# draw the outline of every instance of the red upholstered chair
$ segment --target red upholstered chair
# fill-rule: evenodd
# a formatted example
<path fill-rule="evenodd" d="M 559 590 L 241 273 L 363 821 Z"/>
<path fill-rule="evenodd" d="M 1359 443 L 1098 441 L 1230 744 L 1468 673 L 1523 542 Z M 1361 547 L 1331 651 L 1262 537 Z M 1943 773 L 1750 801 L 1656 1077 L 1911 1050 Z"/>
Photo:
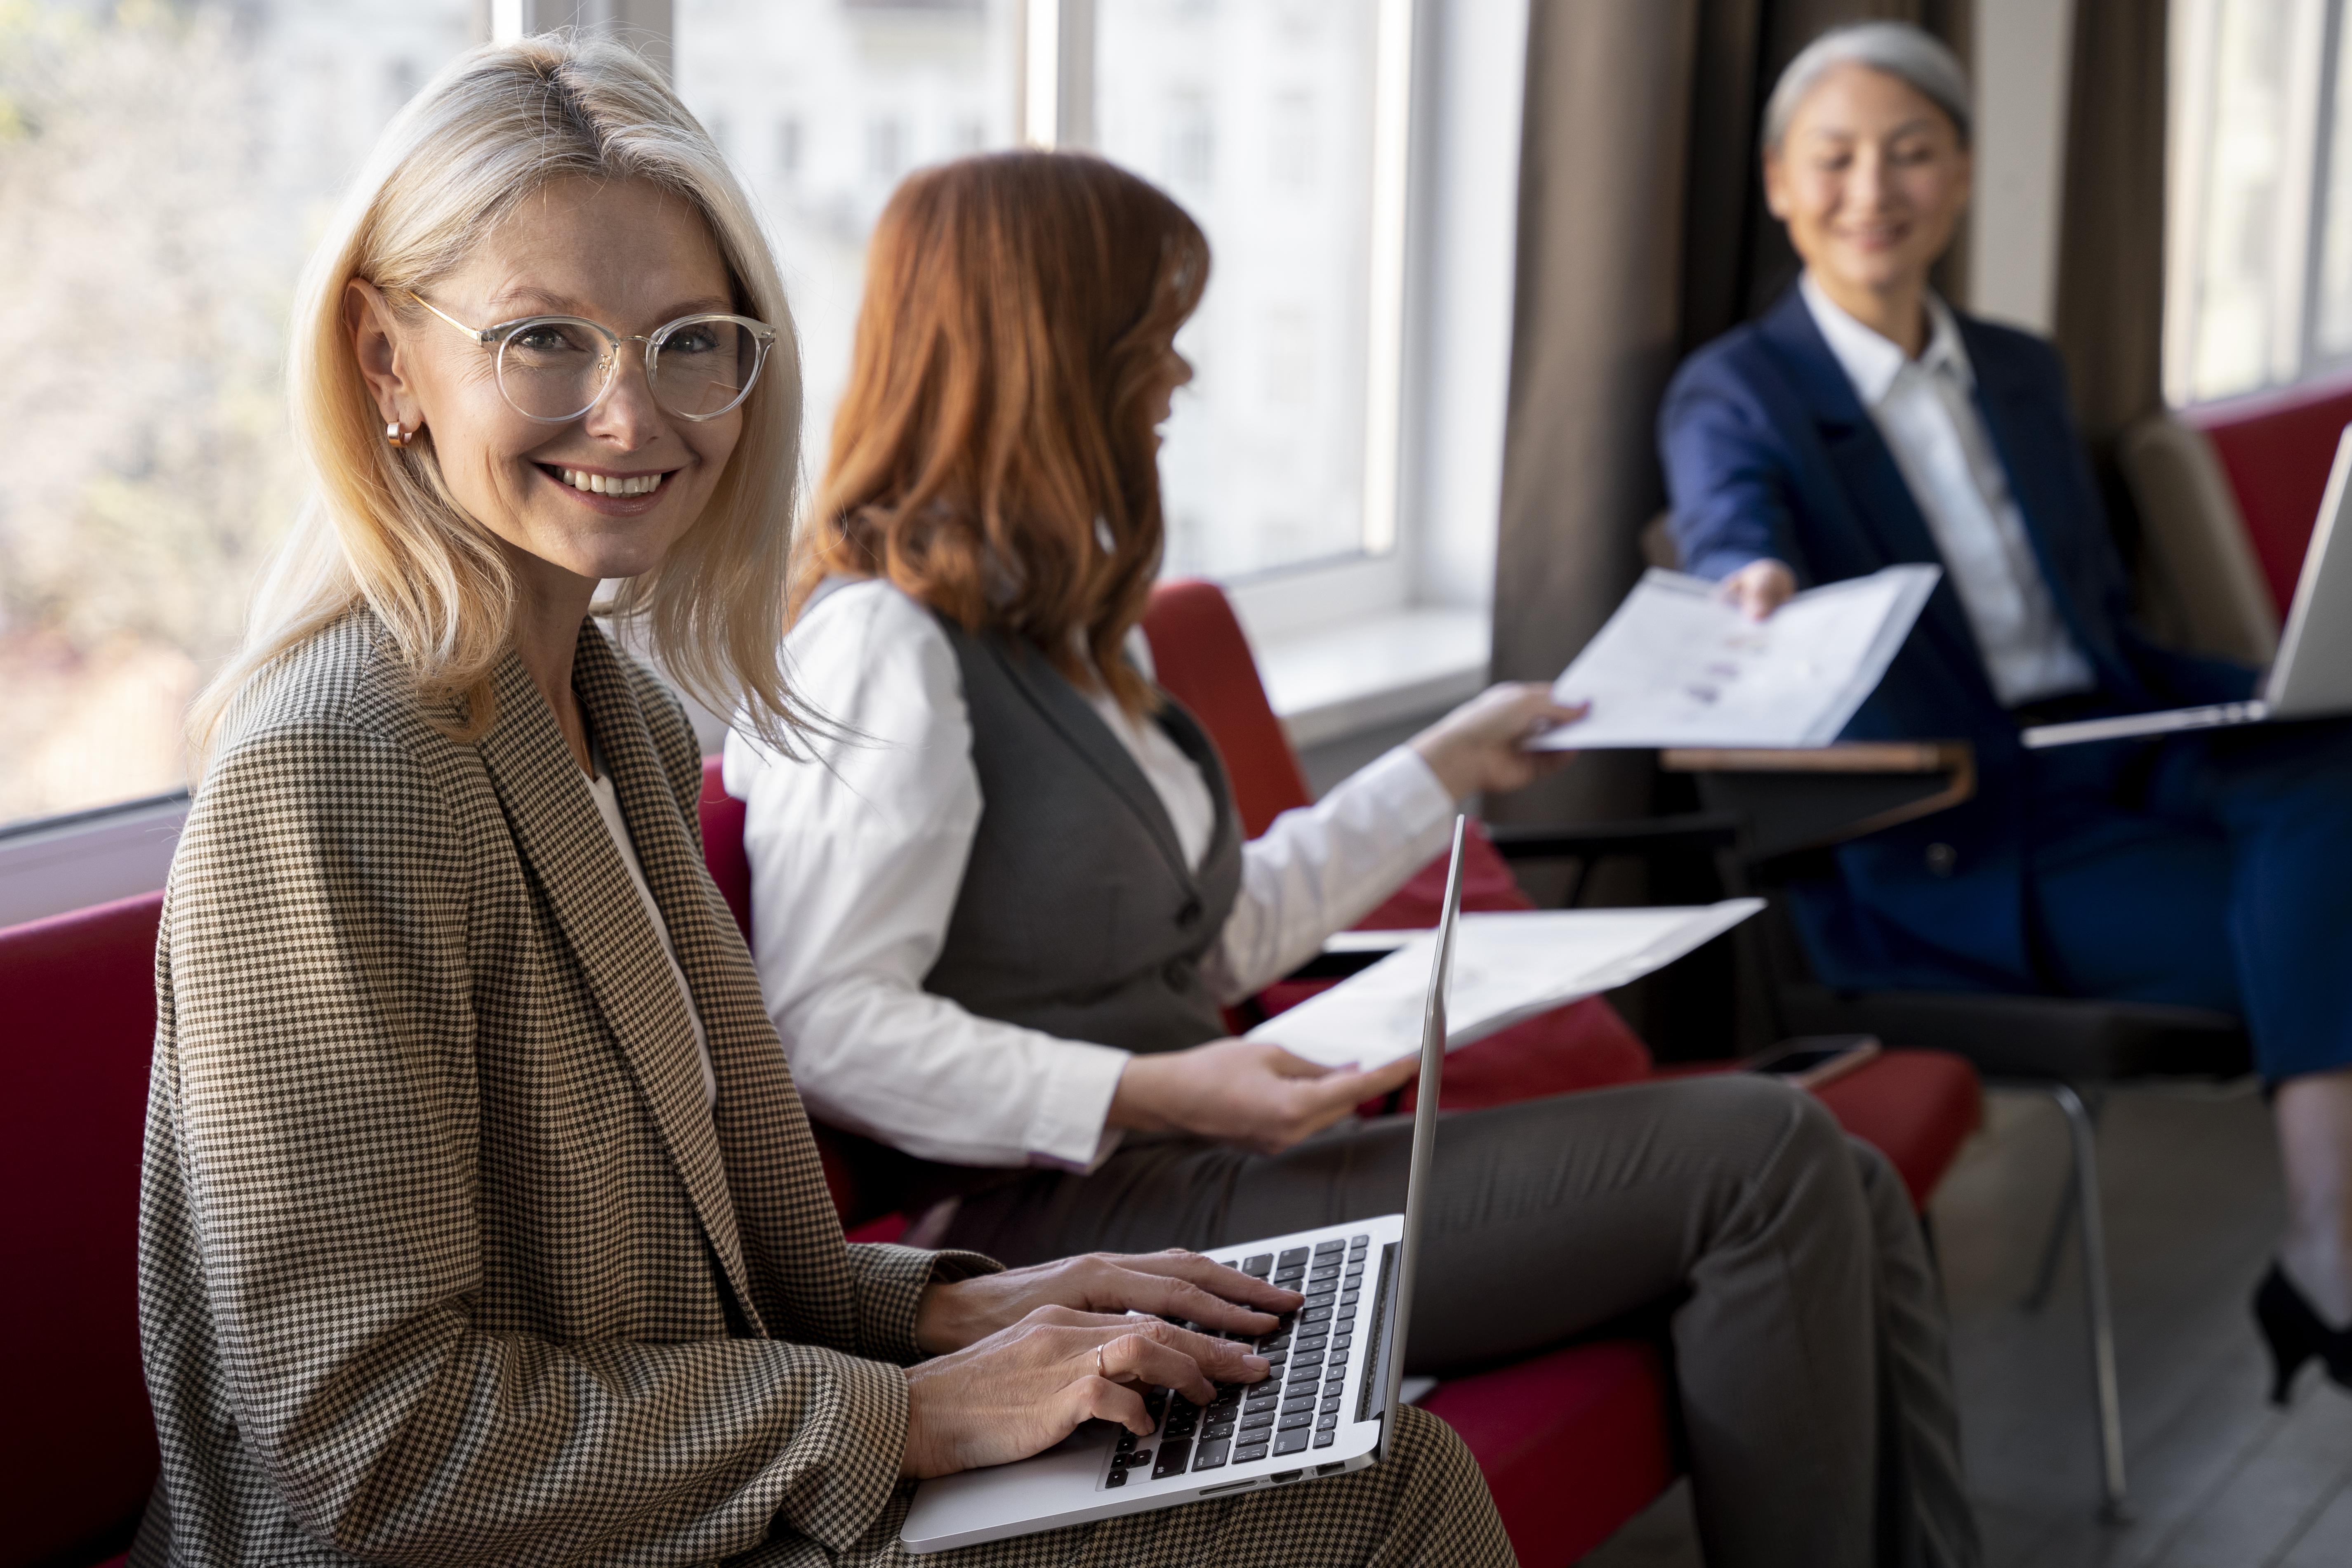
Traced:
<path fill-rule="evenodd" d="M 1305 782 L 1264 690 L 1247 641 L 1221 589 L 1208 582 L 1179 579 L 1156 588 L 1144 624 L 1159 683 L 1193 712 L 1214 739 L 1234 781 L 1237 805 L 1253 837 L 1282 811 L 1307 804 Z M 1981 1118 L 1980 1085 L 1967 1061 L 1948 1053 L 1895 1050 L 1834 1084 L 1822 1098 L 1848 1130 L 1888 1153 L 1920 1205 Z M 1492 1037 L 1448 1058 L 1444 1101 L 1449 1110 L 1642 1079 L 1653 1070 L 1645 1049 L 1603 999 L 1595 997 Z M 1530 909 L 1501 855 L 1482 833 L 1465 847 L 1465 908 Z M 1433 925 L 1445 868 L 1436 861 L 1361 923 L 1366 930 Z M 1276 1006 L 1298 999 L 1297 987 L 1276 986 L 1266 999 Z"/>
<path fill-rule="evenodd" d="M 1421 1405 L 1453 1426 L 1477 1460 L 1522 1568 L 1566 1568 L 1597 1547 L 1666 1489 L 1680 1472 L 1664 1400 L 1668 1378 L 1660 1345 L 1649 1340 L 1622 1339 L 1571 1345 L 1514 1364 L 1444 1383 L 1423 1398 Z"/>
<path fill-rule="evenodd" d="M 1145 623 L 1157 681 L 1197 717 L 1215 742 L 1232 782 L 1235 805 L 1248 837 L 1260 836 L 1281 812 L 1309 803 L 1308 791 L 1286 736 L 1265 695 L 1247 641 L 1222 590 L 1208 582 L 1179 580 L 1156 588 Z M 1449 1057 L 1442 1101 L 1446 1110 L 1475 1109 L 1544 1095 L 1638 1080 L 1649 1074 L 1652 1060 L 1643 1043 L 1603 1000 L 1592 998 L 1505 1030 Z M 1465 845 L 1463 907 L 1469 910 L 1515 910 L 1533 908 L 1482 828 Z M 1391 930 L 1433 926 L 1443 895 L 1445 865 L 1441 858 L 1359 924 L 1360 930 Z M 1329 983 L 1288 981 L 1268 988 L 1258 1000 L 1265 1013 L 1277 1013 Z M 1400 1104 L 1409 1110 L 1413 1098 L 1409 1090 Z"/>
<path fill-rule="evenodd" d="M 137 1306 L 137 1215 L 148 1074 L 154 1028 L 154 965 L 161 894 L 152 894 L 0 931 L 0 1016 L 8 1022 L 0 1064 L 0 1340 L 14 1348 L 6 1375 L 5 1421 L 0 1423 L 0 1565 L 92 1563 L 125 1547 L 155 1480 L 159 1459 L 141 1362 Z"/>
<path fill-rule="evenodd" d="M 906 1230 L 908 1217 L 891 1211 L 870 1181 L 860 1181 L 860 1170 L 873 1159 L 873 1145 L 814 1121 L 812 1126 L 831 1196 L 852 1242 L 883 1243 L 897 1240 Z M 719 756 L 705 758 L 699 811 L 706 865 L 748 942 L 753 931 L 751 871 L 743 844 L 745 805 L 725 794 Z"/>
<path fill-rule="evenodd" d="M 10 1047 L 0 1058 L 0 1175 L 11 1198 L 0 1221 L 1 1276 L 18 1287 L 0 1295 L 0 1329 L 13 1344 L 38 1348 L 11 1368 L 10 1417 L 0 1438 L 0 1568 L 93 1563 L 124 1544 L 152 1487 L 158 1460 L 139 1358 L 136 1309 L 137 1185 L 153 1020 L 153 962 L 161 895 L 151 895 L 0 931 L 0 1015 L 11 1019 Z M 1660 1352 L 1651 1344 L 1623 1341 L 1574 1346 L 1442 1386 L 1425 1403 L 1463 1434 L 1488 1479 L 1521 1562 L 1532 1568 L 1566 1568 L 1657 1495 L 1678 1470 L 1667 1434 Z M 701 810 L 708 861 L 723 894 L 749 931 L 749 874 L 741 846 L 742 807 L 723 795 L 715 760 L 707 765 Z M 892 1240 L 904 1226 L 898 1215 L 867 1214 L 839 1139 L 819 1129 L 828 1183 L 855 1240 Z"/>
<path fill-rule="evenodd" d="M 1681 1470 L 1669 1433 L 1666 1374 L 1659 1348 L 1646 1341 L 1621 1340 L 1571 1345 L 1525 1362 L 1444 1384 L 1425 1398 L 1423 1406 L 1453 1426 L 1476 1458 L 1521 1563 L 1565 1568 L 1605 1540 L 1667 1487 Z M 1287 741 L 1264 693 L 1248 645 L 1221 590 L 1207 583 L 1175 582 L 1156 590 L 1145 624 L 1157 681 L 1192 711 L 1218 744 L 1246 832 L 1255 837 L 1283 811 L 1307 803 L 1307 790 Z M 1651 1070 L 1648 1052 L 1605 1003 L 1596 998 L 1515 1027 L 1453 1054 L 1448 1062 L 1442 1103 L 1462 1109 L 1642 1079 Z M 1531 908 L 1483 831 L 1465 844 L 1464 907 L 1488 910 Z M 1365 930 L 1431 926 L 1443 896 L 1444 864 L 1440 861 L 1361 922 Z M 1314 986 L 1284 982 L 1259 998 L 1270 1012 L 1297 1002 Z"/>
<path fill-rule="evenodd" d="M 1662 1355 L 1647 1342 L 1615 1341 L 1573 1346 L 1440 1386 L 1423 1403 L 1460 1431 L 1486 1476 L 1521 1563 L 1529 1568 L 1567 1568 L 1654 1500 L 1680 1471 L 1668 1434 Z M 719 758 L 706 761 L 701 811 L 707 864 L 749 937 L 750 874 L 742 846 L 743 806 L 724 795 Z M 861 1199 L 854 1172 L 856 1141 L 818 1124 L 815 1131 L 828 1181 L 852 1240 L 887 1241 L 901 1234 L 906 1220 L 898 1215 L 875 1215 Z M 1296 772 L 1286 742 L 1280 762 Z"/>
<path fill-rule="evenodd" d="M 0 1568 L 93 1563 L 126 1544 L 154 1483 L 159 1461 L 141 1363 L 136 1291 L 138 1186 L 154 1016 L 155 946 L 163 896 L 158 892 L 0 931 L 0 1016 L 9 1022 L 0 1064 L 0 1336 L 21 1351 L 8 1370 L 7 1419 L 0 1425 Z M 737 917 L 749 929 L 749 874 L 741 848 L 742 807 L 718 789 L 715 760 L 708 772 L 702 808 L 710 867 Z M 905 1225 L 898 1215 L 865 1212 L 844 1141 L 819 1129 L 828 1184 L 856 1240 L 894 1240 Z"/>
<path fill-rule="evenodd" d="M 2341 432 L 2352 420 L 2352 379 L 2336 377 L 2180 412 L 2176 418 L 2207 437 L 2226 476 L 2279 615 L 2290 605 Z"/>

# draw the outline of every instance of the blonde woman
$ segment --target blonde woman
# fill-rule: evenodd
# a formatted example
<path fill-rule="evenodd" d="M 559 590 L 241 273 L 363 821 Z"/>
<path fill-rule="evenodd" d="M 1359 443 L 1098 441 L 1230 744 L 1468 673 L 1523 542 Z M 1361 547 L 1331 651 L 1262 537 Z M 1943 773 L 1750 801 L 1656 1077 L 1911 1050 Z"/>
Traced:
<path fill-rule="evenodd" d="M 975 1255 L 845 1245 L 750 961 L 700 863 L 695 810 L 699 760 L 678 703 L 587 619 L 600 579 L 689 686 L 740 699 L 755 729 L 789 746 L 795 710 L 775 662 L 797 451 L 798 365 L 777 274 L 737 184 L 677 100 L 631 54 L 542 39 L 479 51 L 435 81 L 394 125 L 320 250 L 299 300 L 292 395 L 319 491 L 265 594 L 249 643 L 199 711 L 205 767 L 167 897 L 142 1215 L 142 1328 L 164 1464 L 136 1563 L 897 1563 L 906 1479 L 1026 1456 L 1095 1416 L 1145 1427 L 1139 1383 L 1208 1399 L 1211 1380 L 1255 1382 L 1265 1363 L 1159 1317 L 1262 1332 L 1300 1299 L 1186 1254 L 1082 1258 L 1011 1273 Z M 1391 1463 L 1317 1486 L 973 1549 L 957 1563 L 1251 1563 L 1258 1533 L 1279 1529 L 1288 1562 L 1497 1563 L 1510 1552 L 1459 1441 L 1408 1410 Z"/>

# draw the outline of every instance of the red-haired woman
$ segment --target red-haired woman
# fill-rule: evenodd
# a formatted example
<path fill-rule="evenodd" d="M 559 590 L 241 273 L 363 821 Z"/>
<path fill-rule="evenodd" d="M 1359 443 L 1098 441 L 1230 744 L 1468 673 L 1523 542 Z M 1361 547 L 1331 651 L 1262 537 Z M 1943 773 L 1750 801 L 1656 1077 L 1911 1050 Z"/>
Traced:
<path fill-rule="evenodd" d="M 1201 729 L 1129 660 L 1163 541 L 1156 433 L 1189 369 L 1171 344 L 1208 279 L 1206 240 L 1173 201 L 1104 161 L 1018 152 L 925 171 L 899 190 L 876 232 L 851 379 L 798 576 L 788 653 L 802 694 L 842 727 L 812 766 L 730 740 L 728 787 L 749 802 L 757 963 L 801 1090 L 815 1114 L 908 1154 L 930 1237 L 1017 1261 L 1093 1248 L 1204 1247 L 1395 1209 L 1402 1189 L 1410 1124 L 1349 1114 L 1411 1068 L 1328 1073 L 1268 1044 L 1225 1038 L 1218 1006 L 1277 977 L 1375 905 L 1438 849 L 1458 797 L 1528 782 L 1528 733 L 1569 718 L 1538 688 L 1500 686 L 1244 845 L 1216 754 Z M 1738 1076 L 1536 1100 L 1449 1120 L 1409 1358 L 1432 1372 L 1533 1351 L 1628 1311 L 1675 1300 L 1679 1383 L 1709 1561 L 1727 1563 L 1973 1563 L 1936 1287 L 1899 1180 L 1803 1094 Z"/>

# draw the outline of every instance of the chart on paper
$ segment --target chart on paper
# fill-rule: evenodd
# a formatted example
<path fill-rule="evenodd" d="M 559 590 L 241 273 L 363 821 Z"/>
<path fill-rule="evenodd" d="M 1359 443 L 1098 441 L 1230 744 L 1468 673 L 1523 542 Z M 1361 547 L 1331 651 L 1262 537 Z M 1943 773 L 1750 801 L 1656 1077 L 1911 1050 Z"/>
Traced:
<path fill-rule="evenodd" d="M 1934 565 L 1901 565 L 1799 594 L 1764 621 L 1752 620 L 1721 597 L 1717 584 L 1653 568 L 1553 686 L 1559 701 L 1591 703 L 1589 716 L 1532 742 L 1538 748 L 1567 750 L 1682 746 L 1785 747 L 1826 745 L 1836 737 L 1883 677 L 1941 574 Z"/>

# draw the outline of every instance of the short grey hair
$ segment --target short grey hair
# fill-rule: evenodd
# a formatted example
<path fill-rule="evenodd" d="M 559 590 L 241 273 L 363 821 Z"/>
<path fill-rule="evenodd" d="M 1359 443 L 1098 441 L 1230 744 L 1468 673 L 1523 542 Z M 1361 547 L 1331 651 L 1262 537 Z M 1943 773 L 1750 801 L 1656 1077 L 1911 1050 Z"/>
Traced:
<path fill-rule="evenodd" d="M 1778 150 L 1800 105 L 1828 73 L 1841 65 L 1858 65 L 1893 76 L 1927 98 L 1949 117 L 1963 148 L 1972 143 L 1972 121 L 1969 83 L 1964 66 L 1947 45 L 1914 24 L 1893 21 L 1871 21 L 1839 26 L 1825 32 L 1801 52 L 1782 72 L 1766 106 L 1762 138 L 1767 150 Z"/>

